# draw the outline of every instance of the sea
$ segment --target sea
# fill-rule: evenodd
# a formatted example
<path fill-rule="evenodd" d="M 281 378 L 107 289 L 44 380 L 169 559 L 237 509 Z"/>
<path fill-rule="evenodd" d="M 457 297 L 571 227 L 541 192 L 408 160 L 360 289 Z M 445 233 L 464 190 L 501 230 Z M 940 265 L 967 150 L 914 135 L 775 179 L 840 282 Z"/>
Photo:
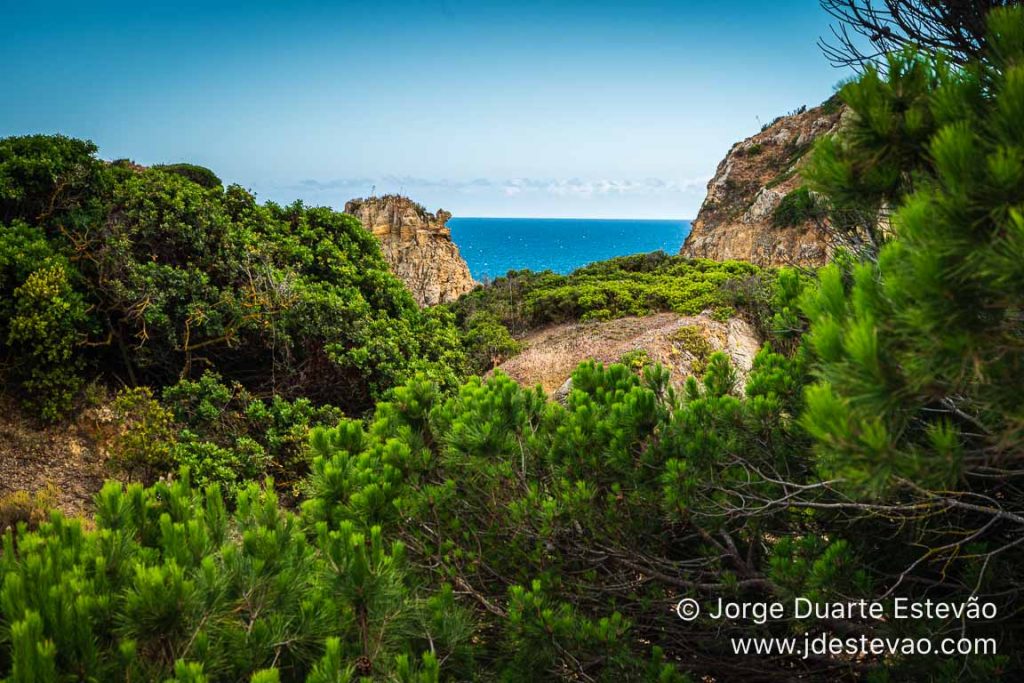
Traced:
<path fill-rule="evenodd" d="M 492 218 L 452 217 L 447 223 L 453 239 L 466 262 L 474 279 L 485 281 L 504 275 L 510 270 L 528 269 L 536 271 L 550 270 L 564 274 L 589 263 L 619 256 L 662 250 L 670 254 L 677 253 L 690 230 L 690 220 L 571 219 L 531 218 Z"/>

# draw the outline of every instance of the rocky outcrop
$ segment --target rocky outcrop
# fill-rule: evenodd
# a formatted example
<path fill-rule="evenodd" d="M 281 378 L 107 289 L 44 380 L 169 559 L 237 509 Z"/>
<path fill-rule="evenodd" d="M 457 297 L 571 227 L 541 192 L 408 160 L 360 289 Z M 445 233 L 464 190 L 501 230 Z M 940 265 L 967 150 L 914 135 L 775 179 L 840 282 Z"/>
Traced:
<path fill-rule="evenodd" d="M 842 105 L 834 98 L 820 106 L 778 118 L 757 134 L 734 145 L 720 164 L 708 185 L 707 194 L 680 253 L 685 256 L 719 260 L 738 259 L 766 266 L 791 265 L 820 266 L 830 257 L 822 216 L 810 216 L 795 212 L 796 220 L 778 220 L 777 209 L 787 196 L 802 185 L 800 170 L 815 139 L 837 130 L 843 111 Z"/>
<path fill-rule="evenodd" d="M 360 220 L 364 227 L 375 235 L 380 242 L 383 254 L 393 273 L 404 282 L 420 305 L 433 305 L 453 301 L 476 286 L 466 264 L 452 240 L 446 223 L 452 214 L 442 210 L 431 214 L 422 206 L 405 197 L 396 195 L 351 200 L 345 204 L 344 211 Z"/>

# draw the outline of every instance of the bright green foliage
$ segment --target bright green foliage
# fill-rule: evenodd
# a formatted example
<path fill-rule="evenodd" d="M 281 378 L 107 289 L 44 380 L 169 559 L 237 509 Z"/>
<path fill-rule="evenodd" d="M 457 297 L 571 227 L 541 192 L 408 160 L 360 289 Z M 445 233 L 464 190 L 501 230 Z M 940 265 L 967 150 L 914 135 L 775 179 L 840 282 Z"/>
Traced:
<path fill-rule="evenodd" d="M 10 639 L 12 647 L 12 666 L 10 679 L 11 683 L 52 683 L 58 680 L 56 665 L 56 649 L 53 641 L 45 638 L 42 620 L 37 612 L 27 611 L 22 619 L 13 623 L 10 628 Z"/>
<path fill-rule="evenodd" d="M 1024 344 L 1020 310 L 1024 295 L 1024 147 L 1019 115 L 1024 109 L 1024 42 L 1016 42 L 1022 29 L 999 14 L 1002 31 L 991 42 L 1000 49 L 993 63 L 959 72 L 942 72 L 914 101 L 938 128 L 925 147 L 934 177 L 918 177 L 915 190 L 893 216 L 894 240 L 880 251 L 877 262 L 859 263 L 845 270 L 835 264 L 822 271 L 818 288 L 807 296 L 804 308 L 811 321 L 809 343 L 820 360 L 821 382 L 809 391 L 805 425 L 821 444 L 821 468 L 825 477 L 840 477 L 877 495 L 909 481 L 924 487 L 959 486 L 972 459 L 982 454 L 991 467 L 1019 458 L 1024 437 Z M 916 57 L 890 77 L 896 82 L 921 61 Z M 887 159 L 890 153 L 878 150 L 877 157 Z"/>
<path fill-rule="evenodd" d="M 772 284 L 772 292 L 768 312 L 760 316 L 759 320 L 768 319 L 761 324 L 766 337 L 781 348 L 792 351 L 799 342 L 806 329 L 806 320 L 800 309 L 800 300 L 804 291 L 811 284 L 811 279 L 796 269 L 783 267 L 779 269 Z"/>
<path fill-rule="evenodd" d="M 505 276 L 464 296 L 452 305 L 464 329 L 484 311 L 497 319 L 516 336 L 542 324 L 582 320 L 601 320 L 666 311 L 690 315 L 709 309 L 740 308 L 752 303 L 743 288 L 736 285 L 756 279 L 761 270 L 751 264 L 735 261 L 721 263 L 702 259 L 690 259 L 653 252 L 590 264 L 564 276 L 548 272 L 511 271 Z"/>
<path fill-rule="evenodd" d="M 94 680 L 259 681 L 344 680 L 357 662 L 366 662 L 375 677 L 402 676 L 398 656 L 419 656 L 428 642 L 440 647 L 463 635 L 437 625 L 464 620 L 448 592 L 422 601 L 408 580 L 402 543 L 383 541 L 379 527 L 359 534 L 346 522 L 333 529 L 322 523 L 308 523 L 278 506 L 273 494 L 252 484 L 238 495 L 236 509 L 229 513 L 216 486 L 201 493 L 185 477 L 149 488 L 108 484 L 97 499 L 96 530 L 90 531 L 56 514 L 37 531 L 8 537 L 0 563 L 4 577 L 0 600 L 4 637 L 12 644 L 8 666 L 15 681 L 54 681 L 69 675 Z M 437 660 L 424 659 L 424 672 L 437 667 Z"/>

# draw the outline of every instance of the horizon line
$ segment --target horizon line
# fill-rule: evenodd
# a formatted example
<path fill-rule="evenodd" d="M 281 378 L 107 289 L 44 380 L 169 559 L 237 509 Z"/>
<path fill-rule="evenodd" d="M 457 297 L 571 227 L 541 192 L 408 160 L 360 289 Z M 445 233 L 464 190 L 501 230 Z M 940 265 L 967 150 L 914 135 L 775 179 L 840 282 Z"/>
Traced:
<path fill-rule="evenodd" d="M 562 220 L 567 221 L 590 220 L 613 221 L 633 222 L 638 221 L 658 221 L 662 222 L 673 221 L 681 221 L 692 222 L 694 218 L 677 218 L 673 217 L 659 218 L 635 218 L 613 217 L 589 216 L 564 217 L 560 216 L 483 216 L 453 215 L 449 220 L 471 219 L 474 220 L 480 219 L 493 220 Z"/>

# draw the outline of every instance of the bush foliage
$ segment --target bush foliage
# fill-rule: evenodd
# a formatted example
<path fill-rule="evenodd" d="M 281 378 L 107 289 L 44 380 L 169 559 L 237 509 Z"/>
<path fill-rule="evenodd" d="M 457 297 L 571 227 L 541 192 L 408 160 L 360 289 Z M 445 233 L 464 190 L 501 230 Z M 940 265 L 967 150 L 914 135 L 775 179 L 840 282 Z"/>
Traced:
<path fill-rule="evenodd" d="M 254 391 L 335 404 L 356 414 L 368 409 L 376 398 L 419 370 L 447 385 L 453 385 L 463 370 L 464 360 L 451 319 L 441 311 L 421 311 L 400 282 L 389 273 L 376 241 L 355 219 L 329 209 L 259 203 L 238 185 L 225 188 L 207 169 L 186 165 L 146 168 L 98 161 L 93 144 L 58 136 L 29 136 L 0 140 L 0 331 L 0 350 L 11 369 L 7 375 L 47 419 L 65 413 L 84 378 L 96 375 L 114 376 L 129 384 L 161 386 L 211 370 Z"/>
<path fill-rule="evenodd" d="M 122 359 L 71 349 L 84 363 L 158 380 L 159 391 L 131 389 L 116 402 L 126 426 L 119 446 L 131 463 L 184 466 L 179 475 L 146 485 L 109 482 L 97 496 L 94 525 L 52 514 L 45 521 L 25 498 L 14 501 L 0 564 L 0 673 L 12 681 L 103 680 L 242 681 L 436 681 L 935 680 L 1020 680 L 1024 667 L 1019 600 L 1022 586 L 1024 378 L 1024 13 L 1018 8 L 991 15 L 991 56 L 966 68 L 948 69 L 936 55 L 896 55 L 886 76 L 871 71 L 840 93 L 855 112 L 852 125 L 818 146 L 816 163 L 862 185 L 855 201 L 895 209 L 875 249 L 842 252 L 815 277 L 786 268 L 766 278 L 751 266 L 647 255 L 592 265 L 571 275 L 512 273 L 446 309 L 418 313 L 387 276 L 359 272 L 345 256 L 365 238 L 328 210 L 258 206 L 241 190 L 209 191 L 170 173 L 107 178 L 125 208 L 109 216 L 72 182 L 47 185 L 45 169 L 80 147 L 64 139 L 19 142 L 42 153 L 37 163 L 0 163 L 2 211 L 48 208 L 13 188 L 8 178 L 64 196 L 36 221 L 9 213 L 0 256 L 6 344 L 24 344 L 27 371 L 63 367 L 62 346 L 33 355 L 34 331 L 74 330 L 73 339 L 135 334 Z M 589 361 L 578 367 L 563 405 L 498 373 L 451 388 L 454 356 L 443 344 L 454 319 L 476 331 L 481 364 L 510 351 L 512 332 L 533 324 L 645 312 L 745 306 L 757 312 L 772 341 L 758 353 L 744 383 L 727 358 L 680 333 L 702 372 L 675 386 L 668 371 L 633 354 L 608 367 Z M 680 620 L 673 608 L 684 597 L 710 607 L 719 597 L 745 603 L 802 598 L 816 605 L 863 601 L 992 605 L 997 618 L 858 619 L 817 614 L 804 620 Z M 752 656 L 736 655 L 730 638 L 831 636 L 926 640 L 991 638 L 998 651 L 956 655 Z M 244 261 L 232 232 L 241 221 L 266 264 L 289 262 L 318 314 L 310 318 L 281 291 L 256 284 L 229 302 L 219 269 Z M 367 401 L 390 388 L 365 419 L 347 418 L 299 395 L 334 396 L 302 371 L 306 350 L 285 334 L 319 340 L 333 379 L 358 366 Z M 274 482 L 253 483 L 259 459 L 309 462 L 296 506 L 280 502 Z M 235 348 L 245 362 L 191 343 L 219 338 L 263 340 L 260 327 L 232 313 L 234 305 L 259 312 L 282 346 Z M 204 226 L 191 236 L 202 271 L 172 261 L 186 246 L 161 232 L 163 214 Z M 420 368 L 383 323 L 419 331 L 434 360 Z M 105 215 L 109 234 L 147 234 L 145 241 L 111 240 L 66 228 Z M 336 301 L 342 281 L 361 302 Z M 179 275 L 195 297 L 173 297 Z M 253 367 L 284 374 L 271 380 L 249 375 Z M 364 340 L 364 347 L 333 347 L 338 338 Z M 358 288 L 365 277 L 379 277 L 383 288 Z M 138 340 L 158 329 L 175 340 Z M 74 256 L 89 236 L 87 265 Z M 147 290 L 147 275 L 169 284 Z"/>
<path fill-rule="evenodd" d="M 766 298 L 771 286 L 771 275 L 748 263 L 736 261 L 719 262 L 666 255 L 663 251 L 610 259 L 587 265 L 565 276 L 551 272 L 513 271 L 469 293 L 450 305 L 462 329 L 474 370 L 482 372 L 492 367 L 494 359 L 514 354 L 519 349 L 505 337 L 519 338 L 534 328 L 549 324 L 639 316 L 669 311 L 692 316 L 710 308 L 713 313 L 729 318 L 739 308 L 754 310 Z"/>

